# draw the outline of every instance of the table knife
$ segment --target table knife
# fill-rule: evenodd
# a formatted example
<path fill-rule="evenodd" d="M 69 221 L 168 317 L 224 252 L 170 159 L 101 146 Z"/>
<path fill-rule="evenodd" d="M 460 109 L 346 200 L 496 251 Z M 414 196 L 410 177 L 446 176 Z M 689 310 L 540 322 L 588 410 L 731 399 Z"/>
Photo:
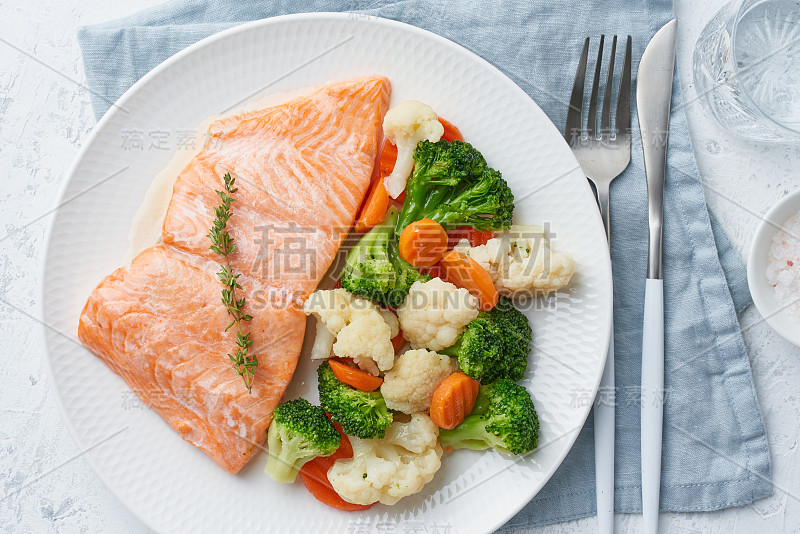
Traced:
<path fill-rule="evenodd" d="M 641 453 L 643 530 L 644 534 L 656 534 L 658 526 L 663 420 L 664 358 L 664 328 L 662 262 L 663 199 L 669 117 L 673 82 L 677 28 L 677 21 L 673 19 L 657 32 L 646 48 L 639 65 L 636 95 L 646 174 L 648 197 L 649 231 L 648 265 L 645 292 L 642 349 L 641 400 Z"/>

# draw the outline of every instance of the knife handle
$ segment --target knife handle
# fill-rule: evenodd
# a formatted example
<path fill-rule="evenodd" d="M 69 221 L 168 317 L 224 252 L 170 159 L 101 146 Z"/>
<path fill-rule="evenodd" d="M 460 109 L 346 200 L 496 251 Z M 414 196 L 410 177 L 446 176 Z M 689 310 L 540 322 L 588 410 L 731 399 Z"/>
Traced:
<path fill-rule="evenodd" d="M 614 335 L 612 326 L 611 335 L 605 367 L 597 396 L 598 400 L 594 408 L 594 435 L 598 530 L 599 534 L 614 534 L 614 496 L 615 412 L 615 404 Z"/>
<path fill-rule="evenodd" d="M 647 278 L 646 283 L 642 351 L 641 404 L 641 461 L 642 483 L 643 529 L 644 534 L 656 534 L 658 526 L 660 489 L 663 417 L 664 367 L 664 326 L 663 303 L 663 280 Z"/>

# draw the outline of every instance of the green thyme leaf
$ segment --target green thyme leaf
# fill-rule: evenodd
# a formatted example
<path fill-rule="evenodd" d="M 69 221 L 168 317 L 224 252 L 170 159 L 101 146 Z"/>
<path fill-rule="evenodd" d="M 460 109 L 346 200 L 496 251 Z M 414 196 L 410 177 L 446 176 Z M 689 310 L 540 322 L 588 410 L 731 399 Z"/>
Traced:
<path fill-rule="evenodd" d="M 230 257 L 237 249 L 235 241 L 227 229 L 227 223 L 232 215 L 231 205 L 236 201 L 232 196 L 239 190 L 234 185 L 235 179 L 227 172 L 223 177 L 225 191 L 216 191 L 222 203 L 214 209 L 215 217 L 212 227 L 207 235 L 212 243 L 209 250 L 224 257 L 225 263 L 220 266 L 221 270 L 217 274 L 223 286 L 221 300 L 232 319 L 225 331 L 236 325 L 236 338 L 237 350 L 232 354 L 226 354 L 232 362 L 238 375 L 243 377 L 245 385 L 250 393 L 258 365 L 258 358 L 248 354 L 249 347 L 254 343 L 250 332 L 243 332 L 242 322 L 248 322 L 252 320 L 252 316 L 244 313 L 245 297 L 237 298 L 236 291 L 243 289 L 238 280 L 240 273 L 234 273 L 230 263 Z"/>

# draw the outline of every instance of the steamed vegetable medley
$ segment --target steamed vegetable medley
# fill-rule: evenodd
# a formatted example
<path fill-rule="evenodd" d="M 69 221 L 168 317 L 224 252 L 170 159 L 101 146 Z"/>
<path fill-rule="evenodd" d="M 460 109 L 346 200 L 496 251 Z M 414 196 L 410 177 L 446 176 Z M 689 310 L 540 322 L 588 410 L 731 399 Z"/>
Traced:
<path fill-rule="evenodd" d="M 269 455 L 266 472 L 279 482 L 293 482 L 298 474 L 311 493 L 324 503 L 345 510 L 361 510 L 378 502 L 389 505 L 421 490 L 440 468 L 443 452 L 455 449 L 493 450 L 501 454 L 524 455 L 537 448 L 539 422 L 529 391 L 517 382 L 525 378 L 533 333 L 527 318 L 513 302 L 555 291 L 568 284 L 575 268 L 571 255 L 550 250 L 540 227 L 512 227 L 514 196 L 507 183 L 474 147 L 462 140 L 457 130 L 421 102 L 407 102 L 390 109 L 383 122 L 387 141 L 381 161 L 381 177 L 373 184 L 355 226 L 365 234 L 348 255 L 340 277 L 341 288 L 315 291 L 305 303 L 305 312 L 316 317 L 316 335 L 311 358 L 322 361 L 317 369 L 320 407 L 298 398 L 276 407 L 268 435 Z"/>

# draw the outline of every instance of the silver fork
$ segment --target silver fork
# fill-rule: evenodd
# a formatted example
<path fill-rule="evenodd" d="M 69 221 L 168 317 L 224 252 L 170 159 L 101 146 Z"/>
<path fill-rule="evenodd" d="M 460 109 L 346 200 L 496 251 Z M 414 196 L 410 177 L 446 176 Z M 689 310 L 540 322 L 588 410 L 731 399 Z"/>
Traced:
<path fill-rule="evenodd" d="M 611 126 L 611 106 L 617 38 L 615 34 L 612 41 L 601 113 L 599 132 L 597 128 L 597 115 L 599 84 L 603 62 L 603 47 L 605 38 L 601 35 L 589 103 L 586 136 L 583 135 L 582 117 L 585 80 L 590 38 L 586 38 L 577 70 L 571 96 L 565 130 L 565 137 L 588 179 L 595 185 L 601 215 L 610 244 L 610 229 L 609 190 L 611 182 L 624 171 L 630 161 L 631 131 L 630 105 L 631 97 L 631 36 L 627 37 L 618 97 L 614 127 Z M 612 534 L 614 521 L 614 469 L 615 409 L 613 403 L 603 401 L 604 393 L 615 392 L 613 322 L 606 362 L 594 411 L 596 486 L 598 525 L 600 534 Z"/>
<path fill-rule="evenodd" d="M 599 132 L 596 127 L 599 86 L 603 56 L 604 36 L 601 35 L 589 104 L 586 137 L 583 136 L 582 117 L 585 80 L 590 38 L 586 38 L 575 78 L 566 122 L 565 137 L 569 143 L 584 172 L 596 187 L 599 205 L 606 231 L 609 236 L 609 187 L 612 180 L 621 174 L 630 162 L 631 135 L 630 131 L 631 57 L 631 36 L 627 37 L 623 68 L 620 82 L 615 124 L 611 128 L 611 106 L 614 65 L 617 40 L 616 34 L 612 41 L 612 46 L 607 73 Z"/>

